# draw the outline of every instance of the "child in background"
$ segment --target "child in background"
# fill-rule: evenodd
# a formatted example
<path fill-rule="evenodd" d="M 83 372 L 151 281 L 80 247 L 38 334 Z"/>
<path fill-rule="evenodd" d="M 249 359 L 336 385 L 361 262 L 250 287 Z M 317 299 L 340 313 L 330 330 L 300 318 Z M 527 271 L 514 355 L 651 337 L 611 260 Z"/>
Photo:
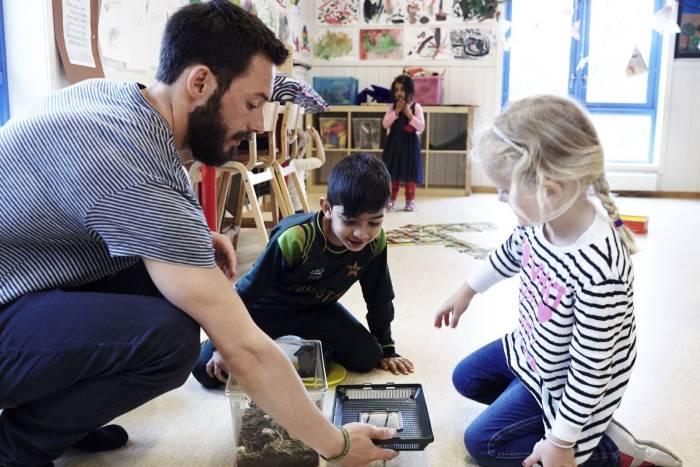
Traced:
<path fill-rule="evenodd" d="M 355 372 L 367 372 L 377 367 L 396 374 L 413 372 L 413 363 L 396 352 L 391 330 L 394 311 L 392 302 L 394 294 L 387 262 L 387 244 L 382 225 L 390 195 L 390 177 L 383 163 L 371 154 L 357 153 L 344 159 L 333 168 L 328 183 L 327 199 L 321 198 L 320 212 L 288 216 L 277 225 L 265 250 L 249 272 L 237 282 L 236 288 L 256 324 L 273 339 L 290 335 L 321 340 L 325 355 L 328 351 L 332 360 Z M 227 371 L 219 354 L 207 340 L 192 375 L 205 387 L 222 386 L 226 381 Z M 367 307 L 368 331 L 338 300 L 359 280 Z"/>
<path fill-rule="evenodd" d="M 519 274 L 519 325 L 516 330 L 467 356 L 453 371 L 453 384 L 462 395 L 489 406 L 468 427 L 463 438 L 469 453 L 480 465 L 531 466 L 540 461 L 545 467 L 642 465 L 681 466 L 680 460 L 656 444 L 638 442 L 612 418 L 625 390 L 636 358 L 636 330 L 633 303 L 633 269 L 630 257 L 636 250 L 632 235 L 623 224 L 605 178 L 603 152 L 594 127 L 584 111 L 571 100 L 552 96 L 538 96 L 518 101 L 496 119 L 494 127 L 483 136 L 475 150 L 498 191 L 500 200 L 509 203 L 519 220 L 515 231 L 437 312 L 434 326 L 456 326 L 474 296 L 501 280 Z M 587 193 L 591 187 L 606 212 L 595 207 Z"/>
<path fill-rule="evenodd" d="M 423 182 L 423 173 L 419 135 L 425 128 L 424 116 L 420 104 L 413 100 L 414 92 L 414 82 L 408 75 L 400 75 L 394 79 L 391 87 L 394 103 L 390 105 L 383 119 L 383 127 L 389 131 L 383 149 L 383 159 L 391 175 L 391 199 L 388 210 L 394 209 L 401 182 L 405 183 L 406 211 L 415 211 L 415 194 L 416 184 Z"/>

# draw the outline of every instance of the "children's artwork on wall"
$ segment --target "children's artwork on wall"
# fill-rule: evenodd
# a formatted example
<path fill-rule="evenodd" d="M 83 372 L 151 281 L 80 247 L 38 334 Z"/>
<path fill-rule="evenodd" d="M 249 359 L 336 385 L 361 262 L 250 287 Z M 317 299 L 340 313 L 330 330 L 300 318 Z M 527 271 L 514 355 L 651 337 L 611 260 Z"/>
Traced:
<path fill-rule="evenodd" d="M 270 28 L 273 32 L 278 33 L 278 15 L 276 5 L 274 0 L 255 0 L 255 9 L 257 10 L 256 14 L 261 21 Z"/>
<path fill-rule="evenodd" d="M 240 5 L 245 11 L 257 16 L 257 9 L 253 1 L 254 0 L 241 0 L 241 4 Z"/>
<path fill-rule="evenodd" d="M 681 32 L 676 37 L 674 58 L 700 58 L 700 0 L 685 0 L 679 4 L 678 11 L 678 22 Z"/>
<path fill-rule="evenodd" d="M 316 37 L 313 46 L 314 56 L 321 59 L 328 60 L 334 59 L 347 60 L 357 59 L 356 33 L 348 29 L 343 30 L 334 28 L 332 29 L 322 29 Z"/>
<path fill-rule="evenodd" d="M 288 0 L 288 6 L 292 11 L 294 13 L 298 15 L 302 14 L 301 13 L 301 8 L 300 1 L 302 0 Z"/>
<path fill-rule="evenodd" d="M 384 11 L 384 0 L 363 0 L 363 19 L 365 23 L 370 24 L 379 24 L 382 18 Z"/>
<path fill-rule="evenodd" d="M 432 28 L 409 28 L 406 30 L 407 58 L 423 60 L 434 60 L 447 59 L 451 57 L 448 30 L 440 27 Z"/>
<path fill-rule="evenodd" d="M 366 24 L 403 24 L 407 22 L 407 0 L 363 0 L 363 19 Z"/>
<path fill-rule="evenodd" d="M 289 26 L 289 22 L 288 17 L 286 12 L 280 11 L 278 14 L 278 27 L 277 36 L 282 43 L 287 43 L 290 37 Z"/>
<path fill-rule="evenodd" d="M 500 0 L 453 0 L 452 11 L 455 17 L 460 18 L 465 21 L 476 19 L 480 21 L 486 19 L 494 18 L 497 13 L 497 7 Z"/>
<path fill-rule="evenodd" d="M 406 0 L 384 0 L 385 5 L 383 19 L 384 24 L 404 24 L 407 20 L 407 4 Z"/>
<path fill-rule="evenodd" d="M 491 47 L 491 40 L 488 34 L 479 29 L 471 28 L 463 28 L 459 29 L 453 29 L 450 33 L 450 39 L 452 56 L 457 59 L 473 59 L 486 56 L 490 53 Z"/>
<path fill-rule="evenodd" d="M 433 14 L 434 5 L 436 0 L 408 0 L 406 7 L 407 17 L 406 22 L 411 25 L 415 25 L 428 24 L 431 20 L 430 18 Z"/>
<path fill-rule="evenodd" d="M 402 29 L 395 28 L 393 29 L 360 29 L 359 48 L 360 60 L 403 60 L 403 44 Z"/>
<path fill-rule="evenodd" d="M 311 52 L 311 46 L 308 31 L 307 25 L 303 25 L 300 33 L 294 33 L 292 40 L 294 47 L 295 52 L 299 53 L 307 57 Z"/>
<path fill-rule="evenodd" d="M 359 0 L 316 0 L 316 17 L 319 23 L 327 25 L 332 25 L 336 26 L 356 24 L 359 20 Z"/>

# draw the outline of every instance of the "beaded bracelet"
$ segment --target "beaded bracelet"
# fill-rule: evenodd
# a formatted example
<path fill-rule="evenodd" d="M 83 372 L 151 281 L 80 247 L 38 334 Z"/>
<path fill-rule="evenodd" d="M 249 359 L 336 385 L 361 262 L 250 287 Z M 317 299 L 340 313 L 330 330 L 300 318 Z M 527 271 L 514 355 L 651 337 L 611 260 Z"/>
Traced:
<path fill-rule="evenodd" d="M 343 459 L 348 455 L 350 448 L 350 435 L 346 428 L 341 426 L 339 429 L 343 435 L 344 439 L 344 445 L 343 449 L 339 455 L 335 457 L 331 458 L 327 458 L 322 455 L 320 455 L 325 461 L 330 462 L 337 462 Z"/>
<path fill-rule="evenodd" d="M 575 442 L 567 444 L 564 444 L 554 440 L 552 437 L 551 432 L 547 431 L 545 435 L 545 438 L 553 445 L 558 448 L 563 449 L 569 449 L 574 448 L 576 443 Z"/>

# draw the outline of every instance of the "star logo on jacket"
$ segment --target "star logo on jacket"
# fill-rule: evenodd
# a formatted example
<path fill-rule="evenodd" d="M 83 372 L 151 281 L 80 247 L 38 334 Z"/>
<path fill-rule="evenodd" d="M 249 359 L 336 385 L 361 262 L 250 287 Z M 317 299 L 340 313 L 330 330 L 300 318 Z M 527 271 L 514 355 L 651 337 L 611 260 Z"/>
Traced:
<path fill-rule="evenodd" d="M 358 277 L 358 273 L 363 268 L 359 266 L 356 260 L 355 263 L 351 265 L 347 265 L 348 270 L 347 271 L 347 277 Z"/>
<path fill-rule="evenodd" d="M 317 268 L 319 269 L 315 269 L 310 272 L 308 277 L 307 280 L 318 280 L 322 278 L 324 271 L 325 273 L 325 268 Z"/>

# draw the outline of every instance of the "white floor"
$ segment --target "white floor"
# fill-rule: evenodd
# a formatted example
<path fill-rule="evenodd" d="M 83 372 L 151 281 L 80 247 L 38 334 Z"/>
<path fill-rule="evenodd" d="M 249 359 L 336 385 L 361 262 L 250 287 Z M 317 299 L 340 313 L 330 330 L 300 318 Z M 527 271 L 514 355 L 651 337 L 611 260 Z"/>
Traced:
<path fill-rule="evenodd" d="M 685 460 L 685 466 L 700 466 L 700 277 L 700 200 L 619 198 L 618 203 L 623 213 L 649 216 L 649 233 L 637 239 L 643 251 L 635 256 L 636 280 L 635 296 L 638 330 L 639 358 L 631 383 L 616 417 L 641 438 L 652 439 L 670 447 Z M 475 301 L 456 330 L 437 330 L 432 327 L 433 312 L 463 280 L 466 274 L 476 263 L 470 256 L 442 246 L 396 246 L 389 249 L 391 272 L 397 297 L 394 333 L 399 352 L 412 359 L 418 368 L 414 375 L 398 377 L 379 371 L 366 375 L 351 375 L 347 382 L 416 382 L 422 384 L 426 393 L 435 440 L 423 453 L 404 453 L 390 465 L 449 467 L 471 465 L 462 442 L 463 430 L 484 407 L 458 397 L 451 385 L 451 371 L 455 364 L 469 352 L 511 330 L 516 323 L 517 287 L 516 279 L 501 283 Z M 228 403 L 222 392 L 202 390 L 191 378 L 185 385 L 118 419 L 131 434 L 129 446 L 114 452 L 96 455 L 69 453 L 56 463 L 60 466 L 231 466 L 233 449 Z M 495 195 L 478 194 L 467 198 L 420 198 L 415 213 L 397 212 L 389 214 L 385 224 L 387 230 L 409 224 L 472 222 L 492 222 L 500 226 L 494 231 L 459 235 L 464 239 L 492 248 L 506 238 L 515 222 L 507 207 L 496 201 Z M 255 232 L 243 232 L 239 251 L 242 270 L 247 269 L 263 247 L 255 242 Z M 359 287 L 355 287 L 342 301 L 362 320 L 365 312 Z"/>

